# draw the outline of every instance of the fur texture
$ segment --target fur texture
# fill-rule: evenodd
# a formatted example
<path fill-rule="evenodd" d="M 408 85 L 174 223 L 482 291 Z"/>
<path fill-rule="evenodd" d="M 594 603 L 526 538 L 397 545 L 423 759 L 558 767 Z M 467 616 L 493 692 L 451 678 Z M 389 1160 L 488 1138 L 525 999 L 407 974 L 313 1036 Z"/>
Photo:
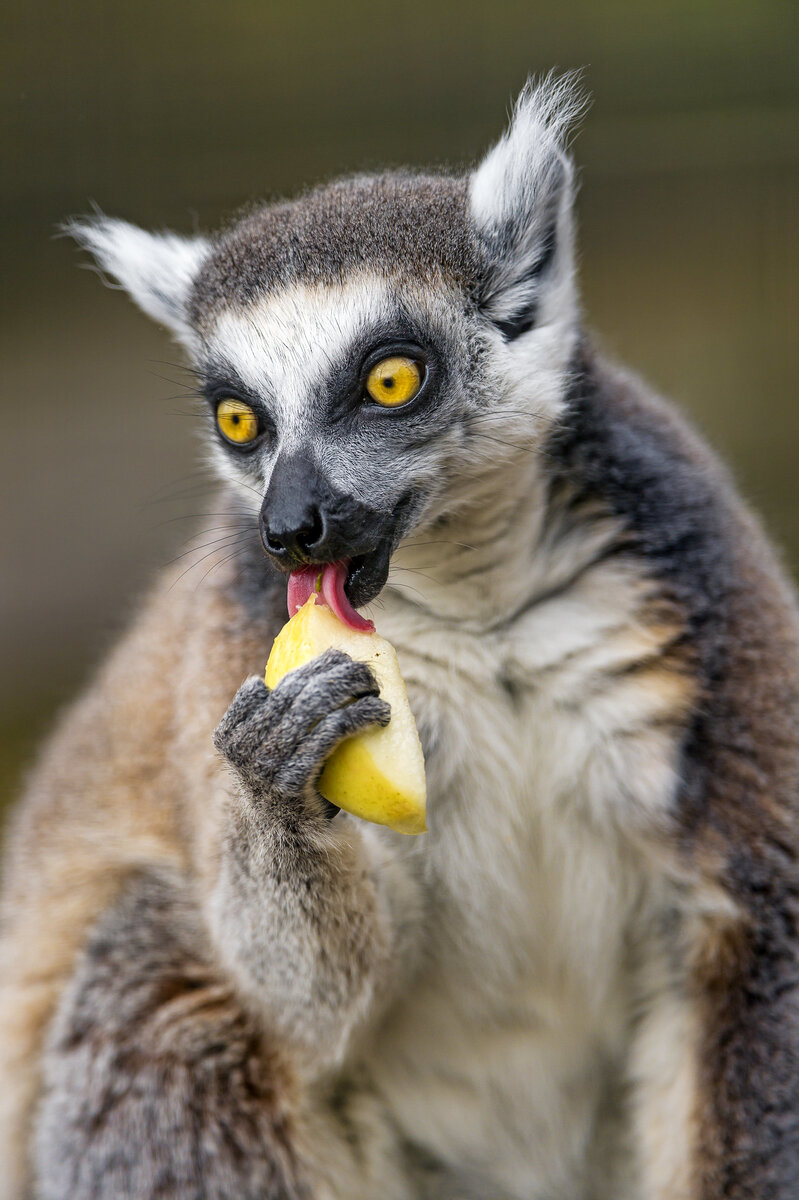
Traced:
<path fill-rule="evenodd" d="M 49 747 L 8 837 L 0 979 L 2 1194 L 6 1197 L 295 1197 L 406 1200 L 791 1200 L 799 1187 L 798 891 L 799 633 L 794 599 L 764 538 L 710 453 L 672 410 L 595 355 L 579 323 L 570 214 L 574 178 L 563 139 L 576 105 L 570 88 L 550 82 L 524 91 L 507 134 L 469 177 L 397 175 L 341 181 L 288 203 L 258 209 L 215 239 L 181 242 L 100 220 L 73 229 L 135 299 L 188 345 L 206 393 L 208 432 L 237 553 L 201 582 L 169 574 Z M 324 757 L 342 736 L 388 717 L 365 668 L 333 654 L 267 690 L 255 677 L 285 616 L 285 581 L 258 542 L 290 480 L 301 476 L 330 529 L 329 558 L 353 555 L 347 587 L 396 646 L 427 757 L 429 834 L 411 840 L 330 810 L 313 788 Z M 382 410 L 364 398 L 364 365 L 401 347 L 422 365 L 424 386 L 406 409 Z M 251 448 L 230 447 L 215 432 L 216 404 L 232 394 L 253 407 L 260 435 Z"/>

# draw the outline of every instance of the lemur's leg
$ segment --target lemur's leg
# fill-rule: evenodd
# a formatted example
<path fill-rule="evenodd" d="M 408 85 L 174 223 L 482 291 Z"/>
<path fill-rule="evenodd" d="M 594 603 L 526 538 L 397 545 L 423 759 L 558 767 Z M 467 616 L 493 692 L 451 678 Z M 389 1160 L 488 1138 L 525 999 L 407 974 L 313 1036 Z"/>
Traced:
<path fill-rule="evenodd" d="M 300 1068 L 320 1075 L 342 1059 L 353 1030 L 373 1012 L 403 956 L 394 929 L 409 927 L 407 912 L 392 921 L 397 873 L 391 862 L 378 857 L 377 843 L 351 818 L 339 815 L 317 792 L 315 783 L 330 752 L 342 738 L 373 724 L 386 724 L 390 712 L 368 667 L 337 651 L 330 651 L 284 678 L 271 694 L 256 676 L 243 684 L 215 735 L 216 745 L 236 771 L 238 785 L 231 799 L 218 884 L 209 906 L 211 931 L 218 956 L 293 1054 Z"/>
<path fill-rule="evenodd" d="M 672 957 L 651 968 L 641 996 L 642 1014 L 633 1050 L 631 1108 L 643 1200 L 793 1200 L 799 1193 L 799 957 L 796 950 L 796 899 L 775 901 L 773 909 L 757 917 L 739 915 L 687 924 L 691 932 L 672 947 Z"/>
<path fill-rule="evenodd" d="M 279 1043 L 243 1006 L 230 983 L 208 964 L 207 936 L 179 880 L 149 873 L 133 877 L 115 905 L 100 919 L 78 961 L 76 972 L 60 1003 L 43 1061 L 43 1092 L 37 1120 L 33 1154 L 34 1200 L 232 1200 L 331 1200 L 338 1196 L 407 1198 L 402 1166 L 382 1128 L 380 1106 L 367 1092 L 358 1099 L 361 1124 L 301 1088 Z"/>

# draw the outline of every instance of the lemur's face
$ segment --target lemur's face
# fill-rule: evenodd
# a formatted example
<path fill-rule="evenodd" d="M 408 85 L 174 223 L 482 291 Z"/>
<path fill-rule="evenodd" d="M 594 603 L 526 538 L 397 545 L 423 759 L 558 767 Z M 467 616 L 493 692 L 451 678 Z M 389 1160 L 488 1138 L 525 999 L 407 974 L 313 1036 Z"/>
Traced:
<path fill-rule="evenodd" d="M 364 267 L 340 282 L 296 281 L 243 307 L 228 305 L 206 325 L 199 364 L 208 403 L 209 429 L 215 460 L 223 475 L 248 485 L 244 493 L 258 505 L 260 537 L 265 550 L 277 565 L 289 571 L 313 563 L 348 560 L 347 593 L 354 606 L 369 602 L 384 585 L 392 552 L 403 537 L 436 515 L 447 493 L 447 481 L 464 474 L 476 416 L 485 409 L 489 392 L 488 342 L 462 294 L 440 280 L 436 286 Z"/>
<path fill-rule="evenodd" d="M 147 235 L 119 222 L 96 222 L 77 231 L 105 268 L 122 280 L 142 306 L 172 327 L 189 347 L 206 396 L 209 437 L 217 467 L 256 507 L 263 549 L 282 570 L 293 571 L 313 564 L 346 563 L 346 595 L 356 607 L 372 600 L 384 585 L 392 552 L 406 536 L 486 499 L 486 477 L 501 492 L 510 461 L 541 443 L 559 410 L 576 331 L 570 223 L 570 167 L 560 144 L 569 101 L 561 88 L 525 92 L 509 133 L 471 176 L 421 176 L 402 174 L 342 181 L 290 203 L 261 208 L 213 242 Z"/>

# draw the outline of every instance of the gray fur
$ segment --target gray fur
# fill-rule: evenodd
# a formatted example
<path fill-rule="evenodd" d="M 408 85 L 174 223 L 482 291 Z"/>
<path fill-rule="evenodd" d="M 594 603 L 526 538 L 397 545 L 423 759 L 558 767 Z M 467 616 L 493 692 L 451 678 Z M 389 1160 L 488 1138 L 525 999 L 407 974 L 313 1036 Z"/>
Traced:
<path fill-rule="evenodd" d="M 437 272 L 469 293 L 477 294 L 482 266 L 480 247 L 468 220 L 468 176 L 425 175 L 402 171 L 379 176 L 363 176 L 337 181 L 291 201 L 258 208 L 218 238 L 195 283 L 188 309 L 191 322 L 204 329 L 222 307 L 245 308 L 260 298 L 300 282 L 322 285 L 341 282 L 364 267 L 385 275 L 399 275 L 430 280 Z"/>
<path fill-rule="evenodd" d="M 140 1200 L 169 1196 L 171 1200 L 302 1200 L 310 1196 L 292 1152 L 291 1075 L 224 979 L 208 966 L 209 955 L 195 913 L 179 880 L 149 873 L 131 881 L 116 905 L 99 921 L 81 957 L 52 1028 L 45 1063 L 44 1097 L 36 1127 L 37 1197 L 42 1200 Z"/>

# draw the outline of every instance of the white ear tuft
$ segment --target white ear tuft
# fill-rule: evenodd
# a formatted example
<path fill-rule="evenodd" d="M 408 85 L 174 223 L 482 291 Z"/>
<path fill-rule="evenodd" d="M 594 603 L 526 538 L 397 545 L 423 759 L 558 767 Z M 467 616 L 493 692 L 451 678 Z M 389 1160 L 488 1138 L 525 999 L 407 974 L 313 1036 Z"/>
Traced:
<path fill-rule="evenodd" d="M 530 80 L 516 102 L 509 128 L 472 175 L 470 186 L 471 215 L 487 254 L 487 270 L 482 299 L 484 309 L 510 339 L 529 329 L 536 321 L 548 274 L 573 273 L 571 210 L 573 198 L 573 168 L 566 149 L 568 132 L 587 106 L 574 73 L 557 78 L 550 76 L 541 81 Z"/>
<path fill-rule="evenodd" d="M 125 221 L 101 216 L 72 220 L 64 226 L 64 231 L 92 254 L 101 270 L 117 281 L 147 315 L 168 328 L 185 342 L 191 342 L 192 336 L 186 313 L 186 303 L 190 289 L 202 262 L 210 248 L 207 240 L 201 237 L 186 238 L 168 232 L 153 234 Z"/>

